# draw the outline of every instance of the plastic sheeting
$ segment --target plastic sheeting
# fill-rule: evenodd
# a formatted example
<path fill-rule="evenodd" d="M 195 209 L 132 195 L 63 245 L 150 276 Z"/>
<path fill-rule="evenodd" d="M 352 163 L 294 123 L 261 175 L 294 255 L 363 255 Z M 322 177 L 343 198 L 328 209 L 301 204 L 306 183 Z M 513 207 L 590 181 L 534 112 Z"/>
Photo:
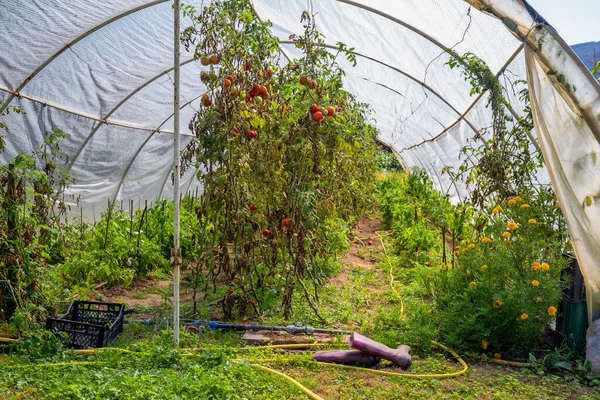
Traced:
<path fill-rule="evenodd" d="M 490 112 L 485 106 L 485 97 L 472 97 L 459 69 L 448 69 L 449 51 L 461 55 L 470 51 L 485 61 L 503 82 L 530 78 L 536 127 L 553 184 L 559 196 L 587 283 L 591 318 L 599 311 L 600 273 L 599 256 L 600 238 L 592 228 L 600 222 L 597 202 L 600 171 L 595 162 L 600 136 L 600 88 L 578 59 L 536 12 L 522 0 L 253 0 L 258 16 L 273 21 L 273 30 L 287 56 L 298 56 L 297 50 L 289 43 L 289 34 L 301 32 L 300 13 L 309 6 L 317 16 L 317 24 L 333 52 L 339 40 L 354 48 L 358 64 L 355 69 L 340 60 L 347 73 L 345 88 L 373 107 L 372 118 L 382 141 L 390 145 L 408 169 L 418 165 L 430 174 L 436 186 L 456 200 L 465 196 L 465 188 L 451 182 L 440 171 L 446 165 L 460 166 L 460 150 L 477 131 L 490 124 Z M 0 101 L 23 109 L 26 113 L 8 115 L 7 149 L 0 157 L 2 163 L 8 162 L 19 152 L 29 152 L 38 148 L 44 131 L 56 127 L 72 135 L 61 147 L 69 154 L 68 168 L 76 181 L 68 193 L 79 199 L 87 217 L 107 207 L 107 200 L 139 203 L 172 196 L 171 172 L 173 164 L 172 37 L 173 18 L 170 0 L 79 0 L 75 2 L 63 0 L 0 0 Z M 187 124 L 197 107 L 204 88 L 197 76 L 203 68 L 185 50 L 182 55 L 181 119 L 182 147 L 192 139 Z M 190 170 L 182 180 L 182 192 L 197 190 L 196 171 Z M 523 109 L 516 96 L 509 97 L 518 114 Z M 591 206 L 582 206 L 588 197 L 593 199 Z M 190 22 L 183 19 L 182 30 Z"/>
<path fill-rule="evenodd" d="M 8 149 L 0 158 L 0 162 L 8 162 L 18 152 L 36 150 L 44 131 L 55 126 L 72 135 L 62 146 L 70 157 L 67 167 L 76 181 L 68 193 L 79 200 L 87 217 L 107 207 L 108 200 L 140 203 L 171 194 L 172 143 L 172 17 L 171 2 L 158 0 L 93 1 L 35 0 L 30 1 L 0 0 L 0 43 L 0 99 L 27 111 L 26 115 L 9 115 Z M 273 22 L 273 31 L 280 39 L 285 53 L 297 57 L 296 49 L 288 43 L 290 33 L 301 32 L 300 13 L 312 4 L 320 28 L 333 50 L 339 40 L 355 48 L 358 64 L 355 68 L 340 60 L 348 74 L 345 80 L 347 89 L 373 108 L 372 117 L 382 140 L 388 143 L 402 156 L 407 167 L 420 165 L 432 175 L 439 189 L 450 187 L 439 169 L 444 165 L 456 163 L 456 153 L 481 125 L 475 118 L 468 86 L 457 70 L 449 70 L 447 47 L 460 54 L 470 51 L 482 57 L 496 72 L 516 57 L 522 59 L 521 44 L 497 19 L 477 11 L 463 0 L 408 0 L 399 2 L 377 1 L 320 0 L 308 3 L 304 0 L 259 0 L 252 2 L 259 16 Z M 184 145 L 190 140 L 188 124 L 204 88 L 197 75 L 203 68 L 185 50 L 182 56 L 182 115 L 180 129 L 184 135 Z M 194 191 L 198 185 L 194 171 L 188 171 L 183 189 Z M 450 192 L 456 199 L 462 189 L 452 185 Z M 434 154 L 441 159 L 427 160 L 427 154 Z"/>

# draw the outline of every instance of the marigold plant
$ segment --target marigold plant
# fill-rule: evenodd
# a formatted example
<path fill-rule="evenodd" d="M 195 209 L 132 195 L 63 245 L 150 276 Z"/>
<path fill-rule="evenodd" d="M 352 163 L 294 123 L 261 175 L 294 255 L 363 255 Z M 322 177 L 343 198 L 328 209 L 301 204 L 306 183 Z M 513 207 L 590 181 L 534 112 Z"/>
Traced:
<path fill-rule="evenodd" d="M 555 210 L 551 205 L 541 212 L 538 208 L 505 207 L 502 213 L 493 213 L 479 232 L 475 232 L 470 241 L 487 243 L 457 255 L 455 268 L 438 275 L 431 281 L 434 315 L 440 317 L 437 321 L 445 341 L 454 347 L 474 352 L 481 348 L 482 341 L 488 342 L 487 351 L 514 356 L 523 356 L 540 344 L 544 329 L 557 314 L 557 306 L 565 283 L 561 283 L 560 272 L 569 261 L 562 255 L 566 244 L 566 239 L 550 227 L 555 224 Z M 524 201 L 538 204 L 538 201 L 523 193 Z M 527 223 L 532 220 L 548 222 L 541 225 Z"/>

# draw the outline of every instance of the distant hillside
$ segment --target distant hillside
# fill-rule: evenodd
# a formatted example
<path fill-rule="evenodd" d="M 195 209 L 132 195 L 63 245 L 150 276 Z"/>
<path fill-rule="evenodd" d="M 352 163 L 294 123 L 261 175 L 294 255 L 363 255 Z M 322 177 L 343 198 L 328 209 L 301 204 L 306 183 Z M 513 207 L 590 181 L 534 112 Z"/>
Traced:
<path fill-rule="evenodd" d="M 594 51 L 595 49 L 596 62 L 600 60 L 600 41 L 598 42 L 591 42 L 579 44 L 571 46 L 576 53 L 579 57 L 586 65 L 590 70 L 595 67 L 594 58 Z"/>

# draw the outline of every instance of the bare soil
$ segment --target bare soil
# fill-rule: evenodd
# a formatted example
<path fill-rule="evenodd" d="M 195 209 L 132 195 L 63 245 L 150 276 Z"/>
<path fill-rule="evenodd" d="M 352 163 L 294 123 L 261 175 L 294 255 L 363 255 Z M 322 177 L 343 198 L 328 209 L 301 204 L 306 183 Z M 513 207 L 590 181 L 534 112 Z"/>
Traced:
<path fill-rule="evenodd" d="M 356 226 L 353 230 L 353 234 L 355 238 L 351 243 L 349 250 L 344 253 L 341 260 L 344 267 L 340 273 L 329 280 L 329 285 L 339 287 L 349 283 L 349 277 L 350 273 L 353 268 L 359 268 L 367 270 L 371 270 L 379 260 L 382 250 L 381 240 L 377 233 L 383 229 L 383 222 L 377 217 L 362 216 L 358 221 Z"/>
<path fill-rule="evenodd" d="M 172 280 L 140 280 L 135 282 L 127 288 L 120 286 L 103 290 L 101 289 L 97 292 L 102 295 L 103 301 L 111 302 L 124 303 L 129 307 L 146 307 L 159 306 L 164 302 L 163 295 L 172 284 Z"/>

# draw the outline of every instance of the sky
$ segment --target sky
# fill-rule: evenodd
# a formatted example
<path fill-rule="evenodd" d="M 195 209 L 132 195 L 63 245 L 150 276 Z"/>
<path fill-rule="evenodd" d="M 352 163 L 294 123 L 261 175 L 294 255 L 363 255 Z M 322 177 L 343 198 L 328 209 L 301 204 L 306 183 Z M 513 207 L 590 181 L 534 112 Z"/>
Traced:
<path fill-rule="evenodd" d="M 600 41 L 600 0 L 528 0 L 529 4 L 551 24 L 568 44 L 572 45 L 585 42 Z"/>

